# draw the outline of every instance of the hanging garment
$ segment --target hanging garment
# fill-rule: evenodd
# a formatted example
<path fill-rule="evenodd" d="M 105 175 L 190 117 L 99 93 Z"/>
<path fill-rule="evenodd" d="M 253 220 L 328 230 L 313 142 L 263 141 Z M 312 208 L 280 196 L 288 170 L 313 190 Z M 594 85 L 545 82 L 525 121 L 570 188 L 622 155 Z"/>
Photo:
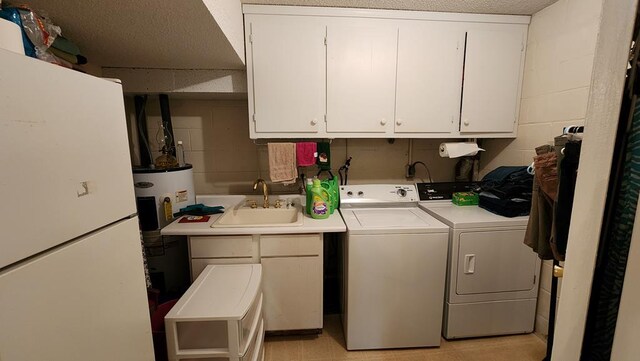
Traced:
<path fill-rule="evenodd" d="M 558 170 L 557 172 L 558 158 L 553 147 L 549 145 L 544 145 L 536 148 L 536 152 L 537 156 L 534 159 L 535 178 L 538 182 L 543 193 L 553 202 L 557 199 L 558 183 Z"/>
<path fill-rule="evenodd" d="M 581 145 L 581 141 L 568 141 L 564 147 L 563 155 L 559 161 L 558 174 L 559 181 L 557 199 L 554 206 L 553 233 L 551 241 L 551 247 L 556 259 L 560 261 L 564 261 L 568 238 L 571 216 L 577 178 L 577 174 Z"/>
<path fill-rule="evenodd" d="M 530 215 L 525 236 L 524 243 L 535 251 L 542 260 L 553 259 L 554 255 L 551 249 L 551 243 L 553 215 L 553 206 L 557 192 L 557 186 L 558 182 L 557 173 L 557 157 L 553 148 L 549 145 L 544 145 L 536 148 L 537 157 L 534 157 L 534 163 L 535 175 L 534 180 Z"/>

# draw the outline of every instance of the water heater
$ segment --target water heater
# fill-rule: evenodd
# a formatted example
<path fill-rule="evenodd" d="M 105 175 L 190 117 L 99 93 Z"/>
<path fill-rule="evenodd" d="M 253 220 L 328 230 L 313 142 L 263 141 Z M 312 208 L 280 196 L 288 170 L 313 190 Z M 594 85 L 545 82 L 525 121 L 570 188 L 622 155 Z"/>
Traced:
<path fill-rule="evenodd" d="M 140 228 L 143 232 L 148 231 L 152 231 L 163 228 L 173 220 L 173 214 L 186 206 L 195 204 L 195 195 L 193 177 L 193 170 L 191 164 L 186 164 L 185 166 L 167 169 L 155 169 L 143 168 L 133 169 L 133 175 L 137 206 L 140 223 Z"/>

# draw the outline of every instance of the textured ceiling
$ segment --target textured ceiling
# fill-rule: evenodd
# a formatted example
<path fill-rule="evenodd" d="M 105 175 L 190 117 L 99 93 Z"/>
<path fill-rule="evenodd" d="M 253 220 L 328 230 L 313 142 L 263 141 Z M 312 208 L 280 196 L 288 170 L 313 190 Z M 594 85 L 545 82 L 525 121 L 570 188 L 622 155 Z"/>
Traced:
<path fill-rule="evenodd" d="M 242 18 L 239 8 L 241 3 L 345 7 L 501 14 L 519 14 L 530 15 L 558 0 L 336 0 L 127 0 L 110 0 L 98 1 L 76 0 L 28 0 L 29 4 L 36 10 L 45 11 L 63 30 L 63 35 L 77 43 L 92 64 L 108 67 L 127 67 L 177 69 L 244 69 L 242 38 Z M 216 18 L 212 15 L 212 11 L 216 13 Z"/>
<path fill-rule="evenodd" d="M 487 14 L 498 14 L 531 15 L 548 6 L 556 2 L 558 0 L 241 0 L 242 3 L 251 4 L 292 5 L 309 6 L 366 8 L 379 9 L 412 10 L 427 11 L 450 12 L 480 13 Z"/>
<path fill-rule="evenodd" d="M 63 31 L 63 35 L 76 42 L 91 62 L 104 66 L 115 67 L 170 68 L 177 69 L 244 69 L 243 55 L 238 55 L 202 0 L 112 0 L 98 1 L 76 0 L 27 0 L 35 10 L 44 10 Z"/>

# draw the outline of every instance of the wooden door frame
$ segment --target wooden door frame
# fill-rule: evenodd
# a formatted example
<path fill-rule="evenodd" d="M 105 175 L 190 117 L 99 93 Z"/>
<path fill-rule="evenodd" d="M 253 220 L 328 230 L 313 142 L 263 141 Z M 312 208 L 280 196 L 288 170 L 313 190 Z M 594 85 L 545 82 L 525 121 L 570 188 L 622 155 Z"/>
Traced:
<path fill-rule="evenodd" d="M 557 361 L 578 361 L 580 357 L 602 224 L 612 163 L 612 157 L 614 149 L 631 40 L 636 14 L 637 0 L 603 0 L 601 18 L 595 54 L 585 125 L 585 131 L 581 149 L 581 159 L 576 187 L 576 196 L 573 207 L 562 289 L 560 295 L 552 360 Z"/>

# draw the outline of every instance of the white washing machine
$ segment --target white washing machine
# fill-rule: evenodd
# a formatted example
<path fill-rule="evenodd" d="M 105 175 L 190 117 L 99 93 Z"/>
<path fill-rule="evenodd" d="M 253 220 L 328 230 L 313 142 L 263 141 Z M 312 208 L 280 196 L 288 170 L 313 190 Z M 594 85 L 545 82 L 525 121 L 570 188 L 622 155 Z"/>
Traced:
<path fill-rule="evenodd" d="M 449 200 L 420 202 L 420 207 L 450 227 L 449 238 L 449 250 L 443 330 L 444 337 L 449 339 L 523 333 L 531 333 L 534 327 L 541 262 L 535 253 L 523 243 L 528 217 L 507 218 L 497 215 L 475 206 L 456 206 Z"/>
<path fill-rule="evenodd" d="M 359 185 L 341 187 L 341 212 L 347 228 L 344 244 L 343 325 L 348 350 L 439 346 L 441 339 L 442 318 L 445 282 L 448 235 L 448 227 L 417 207 L 418 196 L 414 185 Z"/>

